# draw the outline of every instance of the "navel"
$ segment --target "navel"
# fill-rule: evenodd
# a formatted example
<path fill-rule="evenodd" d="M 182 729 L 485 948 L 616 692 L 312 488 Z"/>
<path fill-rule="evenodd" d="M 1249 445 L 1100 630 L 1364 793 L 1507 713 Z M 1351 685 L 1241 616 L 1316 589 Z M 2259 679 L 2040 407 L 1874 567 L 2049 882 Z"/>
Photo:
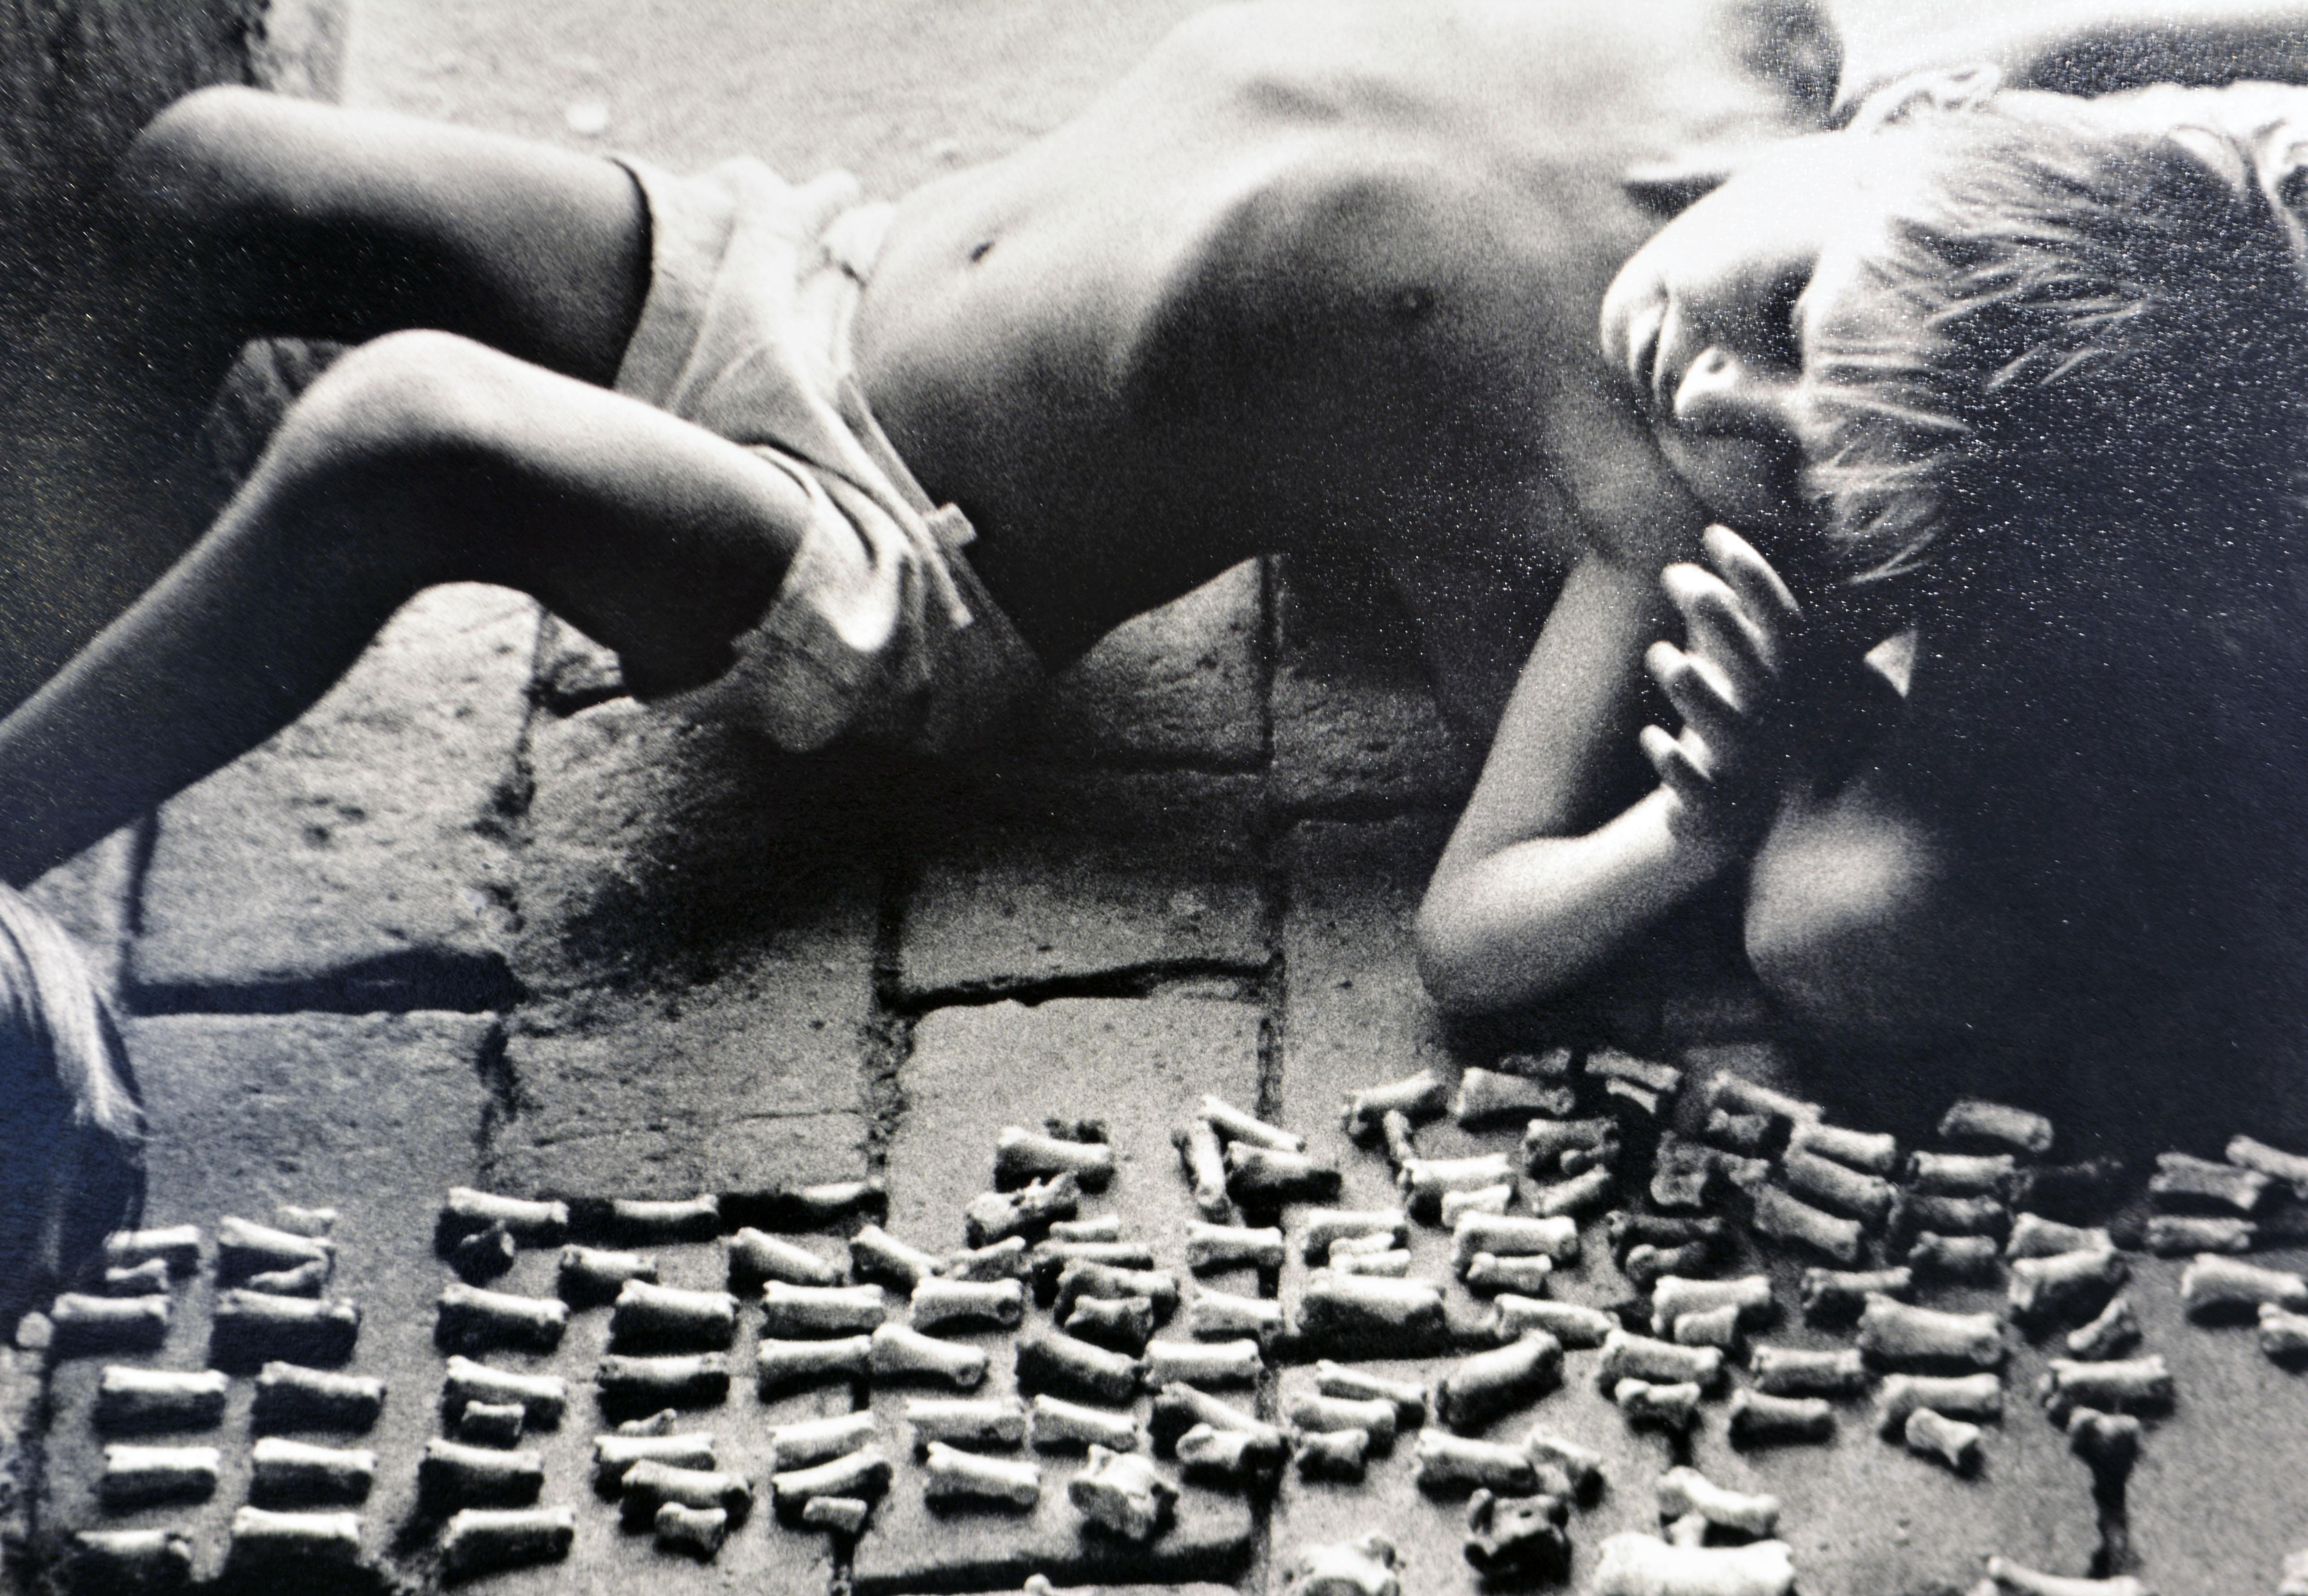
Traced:
<path fill-rule="evenodd" d="M 1407 324 L 1424 320 L 1432 311 L 1435 298 L 1433 290 L 1425 287 L 1414 285 L 1403 287 L 1395 294 L 1391 308 L 1395 320 Z"/>
<path fill-rule="evenodd" d="M 982 261 L 991 251 L 995 245 L 995 240 L 988 238 L 980 241 L 970 247 L 968 253 L 968 261 L 974 264 Z"/>

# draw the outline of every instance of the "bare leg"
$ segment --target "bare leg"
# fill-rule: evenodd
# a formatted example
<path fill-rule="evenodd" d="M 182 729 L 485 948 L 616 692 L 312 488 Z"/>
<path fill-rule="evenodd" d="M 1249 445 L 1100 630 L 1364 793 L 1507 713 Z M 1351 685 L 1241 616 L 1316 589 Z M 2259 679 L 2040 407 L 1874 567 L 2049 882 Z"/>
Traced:
<path fill-rule="evenodd" d="M 381 339 L 349 354 L 292 409 L 250 479 L 194 551 L 44 688 L 0 723 L 0 878 L 23 882 L 270 735 L 325 692 L 393 612 L 421 587 L 478 579 L 524 589 L 624 656 L 638 678 L 668 686 L 708 681 L 729 664 L 728 640 L 756 620 L 775 594 L 810 506 L 799 484 L 745 450 L 650 407 L 444 333 L 408 332 Z"/>
<path fill-rule="evenodd" d="M 182 101 L 155 120 L 120 163 L 105 202 L 103 257 L 86 288 L 53 306 L 19 372 L 0 375 L 0 711 L 18 704 L 166 571 L 201 533 L 212 507 L 187 449 L 222 375 L 246 339 L 280 335 L 359 341 L 395 329 L 426 327 L 457 332 L 550 369 L 597 382 L 611 377 L 646 287 L 647 221 L 631 180 L 613 165 L 517 141 L 378 114 L 346 112 L 243 90 L 212 90 Z"/>

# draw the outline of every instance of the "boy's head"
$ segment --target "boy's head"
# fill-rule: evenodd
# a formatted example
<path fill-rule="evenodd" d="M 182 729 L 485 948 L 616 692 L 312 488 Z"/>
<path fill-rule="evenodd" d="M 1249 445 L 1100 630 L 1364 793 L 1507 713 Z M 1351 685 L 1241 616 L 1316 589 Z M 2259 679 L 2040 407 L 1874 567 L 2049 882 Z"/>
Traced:
<path fill-rule="evenodd" d="M 1736 526 L 1799 525 L 1820 533 L 1775 551 L 1803 576 L 1898 588 L 1912 582 L 2004 588 L 2038 559 L 2154 539 L 2200 553 L 2277 513 L 2291 487 L 2308 339 L 2287 143 L 2269 131 L 2266 91 L 2239 116 L 2234 90 L 2093 101 L 2031 93 L 1984 93 L 1977 78 L 1953 80 L 1953 94 L 1910 96 L 1851 129 L 1794 143 L 1690 208 L 1628 264 L 1606 301 L 1604 340 L 1644 393 L 1664 451 L 1714 512 Z"/>

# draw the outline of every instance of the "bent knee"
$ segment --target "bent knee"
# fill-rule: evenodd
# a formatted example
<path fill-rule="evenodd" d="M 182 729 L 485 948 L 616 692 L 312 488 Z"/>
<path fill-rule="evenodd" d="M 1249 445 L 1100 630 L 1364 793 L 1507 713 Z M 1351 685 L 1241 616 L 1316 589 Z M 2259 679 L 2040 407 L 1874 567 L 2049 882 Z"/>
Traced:
<path fill-rule="evenodd" d="M 264 202 L 271 188 L 265 178 L 287 125 L 297 114 L 280 96 L 241 86 L 225 85 L 202 89 L 169 105 L 142 131 L 115 166 L 107 194 L 116 222 L 133 227 L 141 237 L 157 227 L 194 237 L 237 221 Z"/>
<path fill-rule="evenodd" d="M 276 447 L 297 452 L 300 463 L 349 467 L 363 462 L 446 464 L 501 453 L 510 418 L 521 415 L 521 363 L 475 340 L 438 330 L 394 331 L 356 347 L 337 359 L 291 408 L 276 437 Z"/>

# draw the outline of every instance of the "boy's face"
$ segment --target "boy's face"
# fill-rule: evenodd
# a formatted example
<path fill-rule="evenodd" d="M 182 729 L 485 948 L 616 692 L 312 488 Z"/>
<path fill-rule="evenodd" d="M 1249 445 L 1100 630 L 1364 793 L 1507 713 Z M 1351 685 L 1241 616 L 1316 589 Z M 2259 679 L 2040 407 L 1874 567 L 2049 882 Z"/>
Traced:
<path fill-rule="evenodd" d="M 1794 517 L 1806 333 L 1882 224 L 1882 190 L 1909 141 L 1867 133 L 1801 138 L 1772 150 L 1682 212 L 1625 264 L 1605 297 L 1601 331 L 1605 357 L 1627 376 L 1671 465 L 1718 519 L 1742 529 L 1783 524 Z"/>

